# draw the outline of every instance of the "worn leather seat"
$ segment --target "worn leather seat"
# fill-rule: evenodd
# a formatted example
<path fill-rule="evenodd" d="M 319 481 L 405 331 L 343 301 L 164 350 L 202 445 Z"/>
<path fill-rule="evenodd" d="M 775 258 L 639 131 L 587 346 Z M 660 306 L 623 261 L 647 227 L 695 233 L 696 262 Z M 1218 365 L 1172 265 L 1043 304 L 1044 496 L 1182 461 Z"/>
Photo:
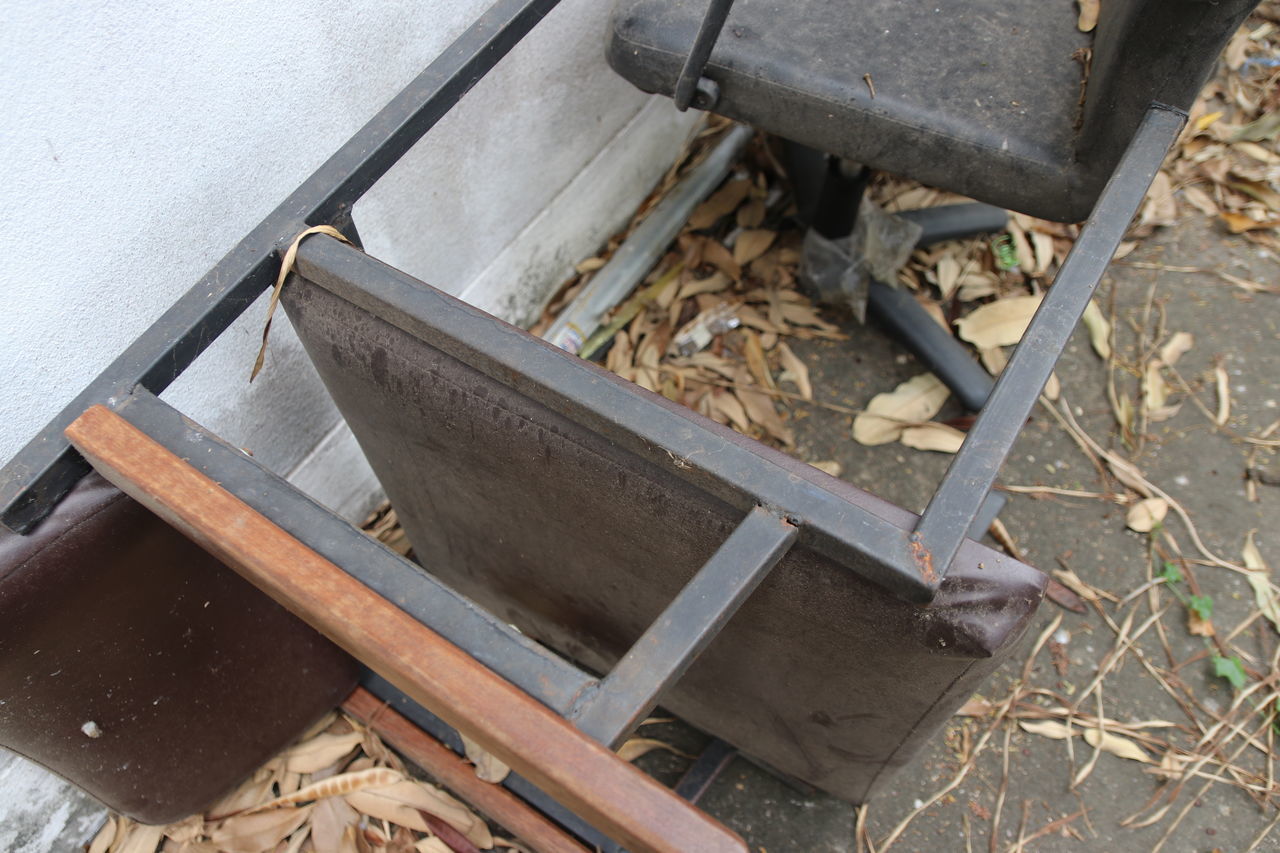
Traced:
<path fill-rule="evenodd" d="M 24 537 L 0 527 L 0 745 L 45 766 L 92 794 L 110 808 L 147 823 L 166 823 L 199 811 L 231 789 L 351 692 L 357 675 L 354 660 L 95 473 L 80 482 L 37 529 Z"/>
<path fill-rule="evenodd" d="M 714 111 L 806 145 L 987 202 L 1052 220 L 1071 221 L 1085 219 L 1151 101 L 1187 110 L 1205 81 L 1221 48 L 1258 0 L 1104 0 L 1095 33 L 1081 33 L 1077 26 L 1077 5 L 1069 0 L 737 0 L 703 74 L 720 87 Z M 707 8 L 707 0 L 619 0 L 611 25 L 607 56 L 614 69 L 644 91 L 670 94 Z"/>
<path fill-rule="evenodd" d="M 540 355 L 593 374 L 592 383 L 616 386 L 632 398 L 625 406 L 653 408 L 679 419 L 710 456 L 734 445 L 755 455 L 773 478 L 808 484 L 849 509 L 867 511 L 908 530 L 912 514 L 585 362 L 400 273 L 384 270 L 405 301 L 387 302 L 381 280 L 369 284 L 320 284 L 294 277 L 284 288 L 281 300 L 310 357 L 385 488 L 425 569 L 523 632 L 600 672 L 609 671 L 741 521 L 742 512 L 681 477 L 674 457 L 642 458 L 614 432 L 594 431 L 528 394 L 529 378 L 492 369 L 472 348 L 530 362 Z M 967 540 L 930 606 L 913 605 L 863 577 L 856 563 L 834 559 L 801 538 L 661 701 L 663 706 L 783 772 L 858 803 L 875 794 L 1011 652 L 1036 611 L 1046 580 L 1040 571 Z M 462 317 L 468 330 L 465 345 L 448 337 Z M 344 287 L 352 302 L 325 288 Z"/>

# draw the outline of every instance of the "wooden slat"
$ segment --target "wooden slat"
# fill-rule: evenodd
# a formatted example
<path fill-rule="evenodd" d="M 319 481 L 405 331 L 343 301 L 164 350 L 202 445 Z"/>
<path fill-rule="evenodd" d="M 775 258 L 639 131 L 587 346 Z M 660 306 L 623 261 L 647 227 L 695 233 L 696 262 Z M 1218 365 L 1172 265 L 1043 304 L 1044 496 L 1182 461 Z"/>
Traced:
<path fill-rule="evenodd" d="M 93 406 L 67 428 L 66 436 L 100 473 L 410 696 L 604 833 L 634 851 L 746 852 L 745 843 L 732 832 L 571 726 L 568 722 L 330 563 L 118 415 L 101 406 Z"/>
<path fill-rule="evenodd" d="M 587 849 L 541 814 L 500 785 L 483 781 L 477 777 L 473 767 L 445 745 L 363 688 L 357 688 L 342 704 L 343 711 L 362 722 L 406 758 L 426 771 L 446 788 L 513 834 L 525 845 L 537 853 L 590 853 Z"/>

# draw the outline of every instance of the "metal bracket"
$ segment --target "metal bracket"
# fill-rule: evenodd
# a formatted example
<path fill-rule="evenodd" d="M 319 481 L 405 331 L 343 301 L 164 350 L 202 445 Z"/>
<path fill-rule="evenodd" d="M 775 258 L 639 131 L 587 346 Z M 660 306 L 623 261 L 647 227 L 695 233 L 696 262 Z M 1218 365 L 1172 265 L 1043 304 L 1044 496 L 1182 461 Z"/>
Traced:
<path fill-rule="evenodd" d="M 675 85 L 673 99 L 677 108 L 683 112 L 691 106 L 706 110 L 713 109 L 719 98 L 718 84 L 704 77 L 703 72 L 733 4 L 733 0 L 711 0 L 697 35 Z"/>

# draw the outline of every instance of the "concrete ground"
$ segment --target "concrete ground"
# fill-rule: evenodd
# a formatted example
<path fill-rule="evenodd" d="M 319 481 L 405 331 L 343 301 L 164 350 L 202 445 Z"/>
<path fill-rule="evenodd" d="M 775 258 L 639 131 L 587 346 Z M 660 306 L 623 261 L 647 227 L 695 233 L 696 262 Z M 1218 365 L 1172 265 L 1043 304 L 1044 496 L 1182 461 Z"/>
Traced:
<path fill-rule="evenodd" d="M 998 727 L 963 783 L 913 820 L 892 846 L 901 851 L 1004 850 L 1053 821 L 1085 810 L 1064 824 L 1077 838 L 1056 829 L 1025 846 L 1036 851 L 1153 850 L 1186 803 L 1194 803 L 1161 849 L 1168 851 L 1280 850 L 1280 829 L 1250 848 L 1277 816 L 1275 805 L 1263 810 L 1239 789 L 1219 782 L 1195 798 L 1204 780 L 1194 780 L 1163 820 L 1142 829 L 1121 827 L 1121 820 L 1140 810 L 1160 785 L 1145 765 L 1104 753 L 1074 792 L 1066 742 L 1024 732 L 1010 723 L 1004 801 L 998 828 L 992 829 L 1006 761 L 1005 727 Z M 1238 435 L 1256 434 L 1280 416 L 1280 294 L 1248 293 L 1211 274 L 1161 271 L 1151 266 L 1190 267 L 1220 271 L 1270 285 L 1280 280 L 1278 259 L 1194 211 L 1142 242 L 1123 262 L 1113 265 L 1098 296 L 1103 307 L 1115 302 L 1119 356 L 1137 362 L 1135 325 L 1163 317 L 1164 332 L 1191 331 L 1196 344 L 1175 366 L 1212 413 L 1217 407 L 1212 372 L 1219 361 L 1230 375 L 1231 429 Z M 1257 503 L 1247 502 L 1243 478 L 1249 446 L 1216 430 L 1201 410 L 1187 401 L 1171 419 L 1151 426 L 1137 463 L 1147 477 L 1186 507 L 1208 549 L 1236 563 L 1250 530 L 1271 567 L 1280 566 L 1280 488 L 1260 485 Z M 1122 598 L 1148 581 L 1148 537 L 1125 529 L 1125 508 L 1103 500 L 1011 494 L 1001 518 L 1030 563 L 1046 571 L 1066 566 L 1087 582 Z M 828 797 L 797 792 L 739 757 L 710 791 L 703 805 L 766 853 L 855 851 L 855 808 Z M 851 417 L 810 406 L 795 417 L 800 457 L 841 462 L 845 479 L 914 510 L 921 510 L 951 457 L 892 445 L 864 447 L 850 439 Z M 847 342 L 814 342 L 796 348 L 809 365 L 817 398 L 855 407 L 923 370 L 906 352 L 880 334 L 854 328 Z M 1020 649 L 981 692 L 996 704 L 1008 695 L 1038 634 L 1061 615 L 1061 675 L 1042 651 L 1032 671 L 1031 684 L 1069 695 L 1090 682 L 1115 637 L 1094 609 L 1078 615 L 1046 600 Z M 961 765 L 957 750 L 987 729 L 991 718 L 957 718 L 866 812 L 868 835 L 878 846 L 900 821 L 952 779 Z M 1035 411 L 1003 471 L 1002 483 L 1100 492 L 1105 490 L 1092 464 L 1045 411 Z M 1057 369 L 1065 395 L 1084 429 L 1106 448 L 1121 448 L 1106 394 L 1106 368 L 1079 328 Z M 1208 712 L 1229 707 L 1232 691 L 1211 669 L 1204 639 L 1188 634 L 1186 609 L 1166 593 L 1157 591 L 1159 606 L 1172 605 L 1161 619 L 1180 678 Z M 1106 717 L 1111 719 L 1192 722 L 1132 656 L 1103 682 Z M 1252 592 L 1243 578 L 1223 568 L 1193 566 L 1202 594 L 1212 596 L 1218 635 L 1227 633 L 1253 610 Z M 1258 618 L 1233 640 L 1266 673 L 1278 639 L 1272 625 Z M 1136 645 L 1159 668 L 1173 667 L 1152 629 Z M 642 760 L 661 774 L 675 775 L 684 761 L 671 755 L 651 755 Z M 696 749 L 696 734 L 655 730 L 647 733 Z M 1171 515 L 1166 524 L 1187 555 L 1195 556 L 1185 529 Z M 1120 391 L 1137 401 L 1137 378 L 1119 377 Z M 1273 450 L 1263 450 L 1256 462 L 1280 474 Z M 1077 770 L 1093 750 L 1075 739 Z M 1150 614 L 1144 602 L 1137 610 L 1138 624 Z"/>

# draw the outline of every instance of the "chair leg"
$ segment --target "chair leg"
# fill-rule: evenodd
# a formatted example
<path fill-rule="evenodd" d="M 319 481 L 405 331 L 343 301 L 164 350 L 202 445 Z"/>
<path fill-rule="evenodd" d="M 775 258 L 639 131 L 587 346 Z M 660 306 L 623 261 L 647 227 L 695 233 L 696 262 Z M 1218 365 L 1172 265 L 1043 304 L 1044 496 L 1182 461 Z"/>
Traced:
<path fill-rule="evenodd" d="M 841 163 L 839 158 L 790 140 L 783 140 L 784 158 L 796 201 L 800 220 L 826 238 L 835 240 L 847 236 L 852 232 L 861 200 L 869 183 L 871 172 L 867 168 L 851 169 Z"/>

